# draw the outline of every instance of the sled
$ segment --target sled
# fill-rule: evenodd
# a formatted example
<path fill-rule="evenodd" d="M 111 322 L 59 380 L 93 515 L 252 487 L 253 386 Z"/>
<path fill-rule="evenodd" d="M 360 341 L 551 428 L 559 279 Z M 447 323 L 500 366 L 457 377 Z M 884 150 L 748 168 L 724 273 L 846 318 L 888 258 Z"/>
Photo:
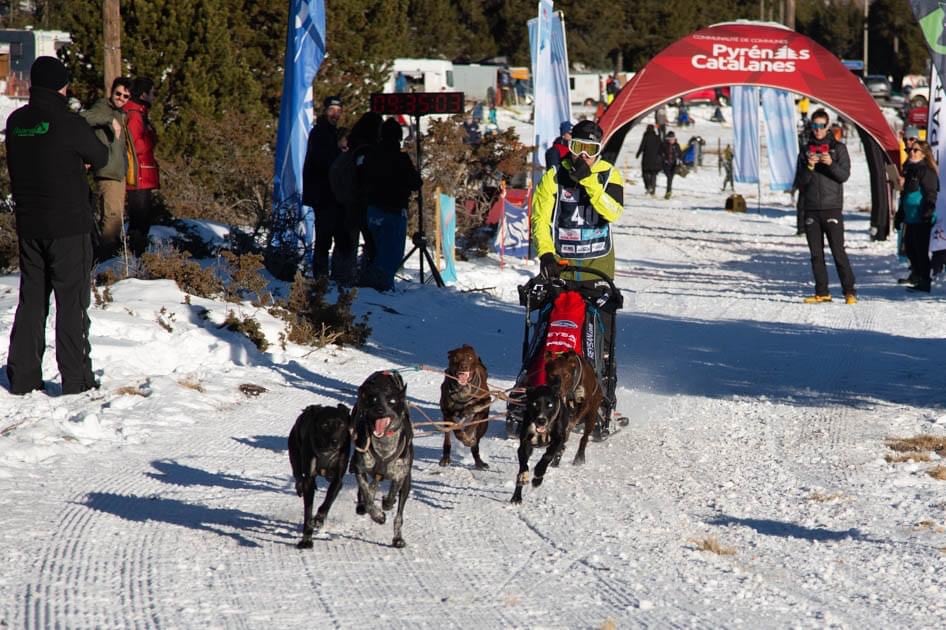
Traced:
<path fill-rule="evenodd" d="M 605 393 L 592 438 L 601 441 L 629 423 L 626 417 L 614 417 L 616 380 L 616 363 L 614 357 L 616 321 L 615 312 L 623 307 L 623 296 L 607 275 L 594 269 L 567 266 L 562 268 L 562 272 L 576 272 L 590 280 L 567 280 L 539 275 L 518 287 L 520 304 L 525 307 L 525 326 L 522 350 L 522 366 L 507 405 L 506 425 L 509 438 L 518 436 L 524 410 L 525 392 L 527 388 L 543 384 L 545 376 L 545 357 L 547 352 L 557 353 L 572 349 L 588 359 L 595 367 L 595 371 Z M 605 344 L 607 325 L 610 342 Z"/>

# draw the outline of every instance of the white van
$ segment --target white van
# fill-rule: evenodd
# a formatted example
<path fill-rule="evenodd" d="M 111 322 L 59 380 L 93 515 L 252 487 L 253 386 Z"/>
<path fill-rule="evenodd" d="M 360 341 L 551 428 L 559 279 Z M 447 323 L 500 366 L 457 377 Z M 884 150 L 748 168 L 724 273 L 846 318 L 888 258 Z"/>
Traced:
<path fill-rule="evenodd" d="M 603 91 L 602 73 L 571 73 L 569 76 L 569 91 L 570 103 L 575 104 L 596 105 L 602 97 Z"/>
<path fill-rule="evenodd" d="M 449 61 L 438 59 L 422 59 L 398 58 L 393 61 L 389 78 L 384 87 L 384 92 L 408 91 L 412 88 L 416 91 L 429 92 L 454 91 L 453 63 Z"/>

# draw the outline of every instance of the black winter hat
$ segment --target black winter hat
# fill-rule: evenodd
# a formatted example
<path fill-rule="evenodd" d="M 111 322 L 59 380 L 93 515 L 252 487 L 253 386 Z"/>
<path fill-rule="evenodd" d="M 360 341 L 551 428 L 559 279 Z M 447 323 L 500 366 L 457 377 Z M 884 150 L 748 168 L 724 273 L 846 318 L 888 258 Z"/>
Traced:
<path fill-rule="evenodd" d="M 602 129 L 593 121 L 589 120 L 583 120 L 576 124 L 572 129 L 572 138 L 578 140 L 585 140 L 598 143 L 602 142 L 603 133 Z"/>
<path fill-rule="evenodd" d="M 400 144 L 403 137 L 403 131 L 401 125 L 393 118 L 389 118 L 384 121 L 381 127 L 380 137 L 383 142 Z"/>
<path fill-rule="evenodd" d="M 342 102 L 339 96 L 334 95 L 324 98 L 323 105 L 324 109 L 328 109 L 328 108 L 333 106 L 342 107 Z"/>
<path fill-rule="evenodd" d="M 31 85 L 57 91 L 66 86 L 69 82 L 69 75 L 66 68 L 59 59 L 49 56 L 41 56 L 36 59 L 31 67 L 30 74 Z"/>

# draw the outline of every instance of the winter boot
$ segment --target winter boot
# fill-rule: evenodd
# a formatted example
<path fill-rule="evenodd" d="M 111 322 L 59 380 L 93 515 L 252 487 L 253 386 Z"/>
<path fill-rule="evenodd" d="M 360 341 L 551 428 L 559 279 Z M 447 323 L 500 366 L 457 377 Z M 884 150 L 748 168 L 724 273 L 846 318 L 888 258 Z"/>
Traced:
<path fill-rule="evenodd" d="M 807 304 L 814 304 L 827 303 L 832 301 L 831 295 L 813 295 L 815 296 L 810 296 L 803 299 L 803 302 Z"/>

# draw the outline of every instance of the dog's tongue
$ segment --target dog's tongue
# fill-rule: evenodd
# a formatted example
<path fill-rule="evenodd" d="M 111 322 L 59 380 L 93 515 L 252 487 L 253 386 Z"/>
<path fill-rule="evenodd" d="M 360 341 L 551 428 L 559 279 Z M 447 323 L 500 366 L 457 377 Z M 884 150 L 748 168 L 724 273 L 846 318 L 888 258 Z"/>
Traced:
<path fill-rule="evenodd" d="M 465 385 L 468 383 L 470 376 L 470 371 L 463 371 L 457 373 L 457 379 L 460 385 Z"/>
<path fill-rule="evenodd" d="M 378 437 L 383 437 L 387 429 L 391 422 L 391 417 L 382 417 L 375 420 L 373 434 Z"/>

